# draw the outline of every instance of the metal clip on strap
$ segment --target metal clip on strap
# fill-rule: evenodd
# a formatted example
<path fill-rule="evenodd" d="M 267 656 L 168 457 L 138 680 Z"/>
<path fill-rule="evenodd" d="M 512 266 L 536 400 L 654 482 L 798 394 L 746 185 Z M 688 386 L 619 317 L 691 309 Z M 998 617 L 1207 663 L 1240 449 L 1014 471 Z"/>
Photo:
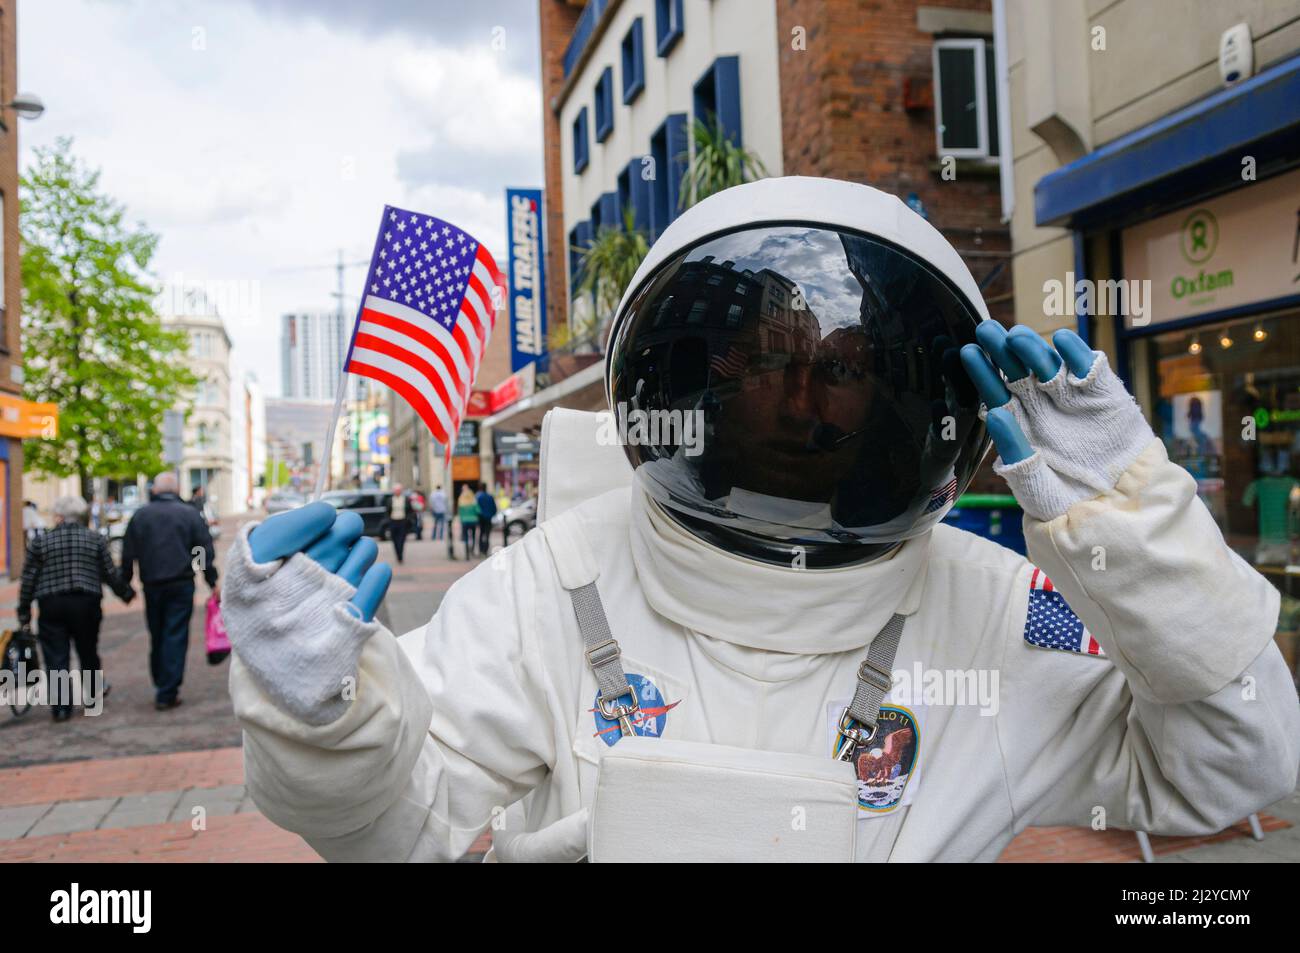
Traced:
<path fill-rule="evenodd" d="M 837 760 L 850 762 L 859 747 L 871 741 L 875 734 L 881 702 L 892 686 L 892 666 L 905 624 L 905 616 L 895 613 L 870 645 L 866 658 L 859 664 L 855 693 L 850 704 L 841 714 L 837 728 L 838 740 L 836 754 Z"/>
<path fill-rule="evenodd" d="M 584 642 L 586 659 L 597 680 L 599 691 L 597 702 L 601 715 L 608 720 L 618 721 L 622 735 L 634 735 L 634 719 L 640 712 L 639 701 L 621 666 L 621 649 L 611 633 L 595 582 L 591 582 L 569 591 L 580 631 Z"/>

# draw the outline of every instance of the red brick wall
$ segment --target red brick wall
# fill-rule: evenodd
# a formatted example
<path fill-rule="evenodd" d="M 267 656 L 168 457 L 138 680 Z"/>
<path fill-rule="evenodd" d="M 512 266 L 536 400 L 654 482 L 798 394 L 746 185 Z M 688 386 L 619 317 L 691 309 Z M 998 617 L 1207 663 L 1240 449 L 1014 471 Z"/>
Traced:
<path fill-rule="evenodd" d="M 567 322 L 568 270 L 567 238 L 563 217 L 561 150 L 559 118 L 550 105 L 564 85 L 563 55 L 582 9 L 582 5 L 564 0 L 539 0 L 545 183 L 544 205 L 546 238 L 545 265 L 548 328 L 555 328 Z"/>
<path fill-rule="evenodd" d="M 917 29 L 917 0 L 777 0 L 778 40 L 785 174 L 828 176 L 868 184 L 905 198 L 914 191 L 924 204 L 930 220 L 960 251 L 979 282 L 1010 252 L 1009 230 L 1001 222 L 999 179 L 996 172 L 958 167 L 956 181 L 943 181 L 937 163 L 934 108 L 904 109 L 905 85 L 925 89 L 932 79 L 932 35 Z M 1010 266 L 984 291 L 993 315 L 1007 322 L 1011 321 Z M 990 0 L 925 0 L 924 5 L 991 12 Z M 806 50 L 792 49 L 792 31 L 797 25 L 806 28 Z"/>
<path fill-rule="evenodd" d="M 18 229 L 19 205 L 18 170 L 18 117 L 15 111 L 5 108 L 0 116 L 5 128 L 0 129 L 0 191 L 4 198 L 3 220 L 0 225 L 4 232 L 4 256 L 0 265 L 4 270 L 3 329 L 0 335 L 0 390 L 20 396 L 22 388 L 12 375 L 12 369 L 23 364 L 19 331 L 21 292 Z M 21 440 L 2 438 L 8 443 L 8 452 L 5 518 L 7 522 L 7 571 L 12 578 L 20 572 L 24 553 L 24 539 L 21 520 L 23 455 Z M 0 103 L 10 102 L 17 93 L 16 39 L 17 35 L 15 0 L 0 0 Z"/>

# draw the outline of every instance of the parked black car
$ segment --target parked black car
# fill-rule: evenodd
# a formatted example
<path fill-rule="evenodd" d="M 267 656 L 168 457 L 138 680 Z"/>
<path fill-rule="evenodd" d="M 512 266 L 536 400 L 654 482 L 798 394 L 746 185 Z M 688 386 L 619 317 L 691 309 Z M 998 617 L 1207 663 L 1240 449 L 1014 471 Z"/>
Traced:
<path fill-rule="evenodd" d="M 340 510 L 350 510 L 357 513 L 363 518 L 365 535 L 376 537 L 381 539 L 386 538 L 386 522 L 392 494 L 388 491 L 376 490 L 339 490 L 323 493 L 321 500 Z"/>

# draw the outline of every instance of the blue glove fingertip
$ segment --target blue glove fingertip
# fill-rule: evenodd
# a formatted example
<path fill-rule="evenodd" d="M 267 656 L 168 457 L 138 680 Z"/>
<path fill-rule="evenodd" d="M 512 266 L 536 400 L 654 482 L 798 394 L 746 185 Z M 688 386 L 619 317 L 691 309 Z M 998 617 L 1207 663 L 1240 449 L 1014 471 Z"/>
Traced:
<path fill-rule="evenodd" d="M 378 545 L 374 540 L 368 537 L 363 537 L 354 545 L 337 571 L 338 575 L 355 588 L 359 585 L 366 572 L 374 563 L 378 555 Z"/>
<path fill-rule="evenodd" d="M 308 547 L 326 534 L 335 522 L 337 511 L 327 503 L 314 502 L 290 511 L 274 515 L 252 530 L 249 536 L 249 543 L 252 559 L 259 563 L 266 563 L 287 557 Z"/>
<path fill-rule="evenodd" d="M 387 564 L 378 564 L 373 566 L 366 572 L 357 588 L 352 600 L 348 604 L 349 610 L 359 614 L 362 621 L 369 622 L 373 620 L 374 615 L 388 588 L 392 577 L 392 568 Z"/>
<path fill-rule="evenodd" d="M 1096 355 L 1077 333 L 1069 329 L 1063 328 L 1054 333 L 1052 341 L 1054 346 L 1063 359 L 1070 372 L 1077 378 L 1081 379 L 1088 376 L 1096 359 Z"/>
<path fill-rule="evenodd" d="M 1014 382 L 1027 377 L 1029 372 L 1019 358 L 1007 346 L 1008 332 L 997 321 L 985 320 L 978 325 L 975 332 L 978 343 L 988 354 L 995 366 L 999 368 L 1009 381 Z"/>
<path fill-rule="evenodd" d="M 328 533 L 308 549 L 305 554 L 330 572 L 337 572 L 356 542 L 363 535 L 364 523 L 359 514 L 351 511 L 336 512 L 336 518 Z"/>
<path fill-rule="evenodd" d="M 1008 333 L 1007 346 L 1041 382 L 1046 383 L 1055 377 L 1063 363 L 1060 356 L 1035 332 L 1024 326 L 1017 326 Z"/>
<path fill-rule="evenodd" d="M 963 346 L 960 353 L 962 362 L 968 376 L 974 384 L 986 406 L 992 408 L 1001 407 L 1010 401 L 1011 396 L 999 374 L 992 364 L 982 348 L 977 344 L 968 344 Z"/>
<path fill-rule="evenodd" d="M 1001 459 L 1004 465 L 1013 465 L 1029 458 L 1034 452 L 1018 423 L 1010 412 L 1000 407 L 987 411 L 986 425 Z"/>

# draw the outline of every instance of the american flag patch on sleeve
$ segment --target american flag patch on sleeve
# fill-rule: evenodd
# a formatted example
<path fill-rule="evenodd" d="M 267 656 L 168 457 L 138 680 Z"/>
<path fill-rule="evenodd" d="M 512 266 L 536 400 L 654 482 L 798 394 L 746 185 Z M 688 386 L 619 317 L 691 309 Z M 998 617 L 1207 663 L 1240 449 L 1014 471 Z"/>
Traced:
<path fill-rule="evenodd" d="M 1024 636 L 1025 641 L 1035 647 L 1060 650 L 1101 657 L 1105 654 L 1096 640 L 1070 608 L 1044 572 L 1035 566 L 1031 580 Z"/>

